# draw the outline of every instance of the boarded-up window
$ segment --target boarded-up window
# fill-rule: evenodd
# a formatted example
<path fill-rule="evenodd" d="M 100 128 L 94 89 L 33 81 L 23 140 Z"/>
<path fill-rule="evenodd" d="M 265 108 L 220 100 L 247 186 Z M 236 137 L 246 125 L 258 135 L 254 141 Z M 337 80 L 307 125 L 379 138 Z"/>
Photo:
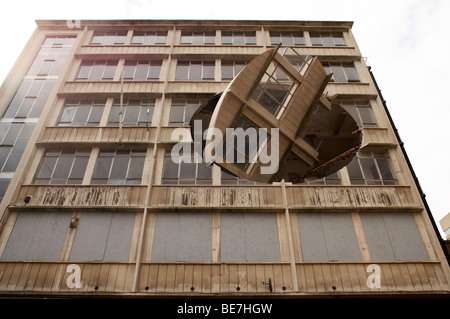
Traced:
<path fill-rule="evenodd" d="M 82 214 L 78 223 L 75 237 L 70 256 L 70 260 L 77 261 L 128 261 L 134 225 L 135 214 L 131 213 L 123 213 L 87 212 Z"/>
<path fill-rule="evenodd" d="M 221 213 L 221 262 L 276 262 L 280 261 L 280 253 L 277 228 L 276 215 L 273 213 Z"/>
<path fill-rule="evenodd" d="M 362 258 L 353 223 L 352 218 L 350 213 L 298 213 L 298 221 L 303 259 L 306 262 L 348 261 L 361 261 Z"/>
<path fill-rule="evenodd" d="M 44 261 L 56 261 L 60 260 L 61 253 L 69 226 L 72 213 L 66 212 L 20 212 L 2 256 L 0 260 L 21 260 Z"/>
<path fill-rule="evenodd" d="M 413 217 L 412 213 L 361 213 L 360 216 L 371 259 L 375 261 L 418 261 L 429 260 L 427 253 Z"/>
<path fill-rule="evenodd" d="M 203 213 L 179 212 L 175 213 L 169 212 L 163 212 L 157 214 L 151 260 L 155 262 L 211 262 L 212 240 L 212 217 L 210 213 Z"/>

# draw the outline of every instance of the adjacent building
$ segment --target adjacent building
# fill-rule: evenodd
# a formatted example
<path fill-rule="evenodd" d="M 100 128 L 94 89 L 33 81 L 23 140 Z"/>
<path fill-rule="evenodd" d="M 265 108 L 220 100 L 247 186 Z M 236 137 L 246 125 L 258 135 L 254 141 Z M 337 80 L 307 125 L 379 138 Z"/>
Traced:
<path fill-rule="evenodd" d="M 449 293 L 450 270 L 441 239 L 370 68 L 366 64 L 352 33 L 352 22 L 161 20 L 39 20 L 35 31 L 0 89 L 0 295 L 5 296 L 212 296 L 281 296 L 440 295 Z M 356 121 L 363 136 L 362 146 L 351 163 L 330 176 L 297 184 L 281 182 L 268 184 L 245 180 L 203 163 L 174 163 L 169 152 L 178 141 L 172 134 L 176 128 L 188 128 L 193 113 L 203 104 L 226 88 L 229 83 L 251 60 L 281 43 L 280 50 L 292 48 L 302 55 L 317 57 L 331 78 L 324 92 L 330 104 L 342 106 Z"/>

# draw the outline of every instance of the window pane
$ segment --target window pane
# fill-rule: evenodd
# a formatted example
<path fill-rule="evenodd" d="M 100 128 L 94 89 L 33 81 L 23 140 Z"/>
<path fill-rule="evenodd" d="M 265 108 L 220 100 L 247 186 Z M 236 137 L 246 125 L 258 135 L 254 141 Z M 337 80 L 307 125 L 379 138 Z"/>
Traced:
<path fill-rule="evenodd" d="M 178 61 L 177 67 L 176 70 L 176 80 L 187 80 L 188 78 L 189 66 L 189 62 L 185 61 Z"/>
<path fill-rule="evenodd" d="M 210 179 L 212 175 L 211 174 L 212 166 L 206 166 L 208 165 L 201 163 L 197 163 L 198 167 L 197 178 L 206 179 Z"/>
<path fill-rule="evenodd" d="M 65 106 L 63 110 L 62 114 L 60 118 L 59 123 L 71 123 L 75 114 L 77 107 L 75 106 Z"/>
<path fill-rule="evenodd" d="M 184 162 L 180 163 L 180 179 L 193 179 L 195 178 L 196 170 L 196 164 L 194 163 L 182 163 Z"/>
<path fill-rule="evenodd" d="M 394 177 L 391 171 L 389 164 L 388 159 L 382 159 L 378 158 L 376 159 L 381 175 L 383 180 L 386 179 L 394 179 Z"/>
<path fill-rule="evenodd" d="M 89 116 L 88 123 L 93 124 L 99 124 L 103 113 L 104 106 L 102 105 L 93 105 L 91 112 Z"/>
<path fill-rule="evenodd" d="M 226 64 L 222 63 L 222 80 L 227 80 L 232 79 L 234 78 L 233 69 L 234 69 L 232 64 Z"/>
<path fill-rule="evenodd" d="M 110 178 L 111 180 L 118 179 L 125 179 L 127 174 L 129 161 L 129 157 L 116 156 L 114 159 L 113 164 L 111 170 Z"/>
<path fill-rule="evenodd" d="M 331 39 L 331 35 L 325 35 L 327 36 L 322 35 L 322 41 L 324 46 L 334 46 L 334 43 L 332 37 Z"/>
<path fill-rule="evenodd" d="M 149 79 L 159 79 L 160 75 L 161 65 L 162 65 L 162 61 L 152 61 L 151 63 L 150 70 L 147 77 Z"/>
<path fill-rule="evenodd" d="M 370 107 L 359 107 L 358 109 L 363 123 L 366 124 L 374 124 L 376 123 L 372 115 L 372 111 Z"/>
<path fill-rule="evenodd" d="M 202 71 L 203 65 L 202 67 L 202 62 L 194 61 L 192 62 L 191 63 L 189 73 L 189 80 L 201 80 L 202 78 Z"/>
<path fill-rule="evenodd" d="M 176 104 L 172 104 L 170 112 L 170 116 L 169 121 L 171 123 L 184 123 L 184 111 L 185 105 Z"/>
<path fill-rule="evenodd" d="M 347 82 L 347 78 L 346 77 L 343 69 L 341 65 L 339 64 L 331 64 L 331 71 L 333 74 L 333 78 L 335 82 Z"/>
<path fill-rule="evenodd" d="M 117 62 L 115 62 L 109 61 L 106 66 L 104 72 L 103 77 L 102 75 L 102 80 L 113 80 L 117 65 Z"/>
<path fill-rule="evenodd" d="M 359 80 L 354 66 L 350 64 L 345 64 L 344 67 L 345 73 L 349 82 L 358 82 Z"/>
<path fill-rule="evenodd" d="M 377 170 L 374 159 L 370 158 L 361 158 L 360 160 L 361 166 L 365 176 L 366 180 L 380 180 L 380 177 Z"/>
<path fill-rule="evenodd" d="M 60 156 L 57 162 L 54 173 L 52 177 L 54 179 L 67 179 L 73 162 L 74 158 L 73 156 Z"/>
<path fill-rule="evenodd" d="M 94 178 L 99 179 L 108 179 L 109 175 L 109 173 L 112 161 L 112 157 L 99 157 L 97 163 L 96 169 L 94 174 Z"/>
<path fill-rule="evenodd" d="M 14 145 L 15 142 L 22 128 L 23 124 L 13 123 L 10 127 L 8 132 L 5 137 L 2 143 L 4 145 Z"/>
<path fill-rule="evenodd" d="M 48 157 L 43 159 L 41 166 L 37 175 L 37 178 L 46 178 L 50 179 L 52 175 L 53 170 L 55 166 L 57 158 L 55 157 Z"/>
<path fill-rule="evenodd" d="M 73 124 L 76 125 L 85 125 L 90 111 L 91 105 L 89 104 L 83 104 L 78 106 L 73 119 Z"/>
<path fill-rule="evenodd" d="M 149 62 L 139 62 L 136 67 L 136 71 L 133 80 L 138 81 L 144 81 L 147 79 L 147 75 L 150 67 Z"/>
<path fill-rule="evenodd" d="M 137 125 L 138 118 L 141 106 L 140 107 L 140 101 L 138 101 L 139 104 L 135 104 L 137 103 L 133 101 L 130 101 L 128 105 L 126 106 L 124 115 L 124 119 L 123 121 L 124 125 Z"/>
<path fill-rule="evenodd" d="M 141 179 L 142 175 L 145 158 L 146 157 L 132 157 L 130 160 L 130 166 L 127 178 L 130 179 Z"/>
<path fill-rule="evenodd" d="M 304 45 L 306 44 L 303 35 L 293 35 L 294 43 L 294 45 Z"/>
<path fill-rule="evenodd" d="M 214 62 L 204 62 L 203 65 L 203 79 L 206 80 L 214 80 Z"/>
<path fill-rule="evenodd" d="M 0 146 L 0 171 L 1 171 L 3 166 L 7 159 L 11 151 L 12 147 L 2 146 Z"/>
<path fill-rule="evenodd" d="M 350 179 L 363 179 L 363 176 L 360 167 L 359 162 L 357 158 L 354 158 L 347 166 L 347 168 Z"/>
<path fill-rule="evenodd" d="M 169 156 L 166 156 L 164 160 L 164 167 L 163 178 L 178 178 L 178 169 L 179 165 L 173 162 L 173 161 L 169 153 Z"/>
<path fill-rule="evenodd" d="M 81 65 L 80 70 L 78 74 L 77 79 L 81 80 L 84 79 L 88 79 L 92 65 L 90 64 L 88 65 Z"/>
<path fill-rule="evenodd" d="M 312 45 L 319 46 L 323 45 L 322 44 L 322 41 L 319 34 L 315 34 L 311 33 L 310 35 L 311 37 Z"/>
<path fill-rule="evenodd" d="M 74 161 L 70 176 L 71 179 L 82 179 L 84 176 L 85 171 L 89 158 L 88 156 L 77 156 Z"/>

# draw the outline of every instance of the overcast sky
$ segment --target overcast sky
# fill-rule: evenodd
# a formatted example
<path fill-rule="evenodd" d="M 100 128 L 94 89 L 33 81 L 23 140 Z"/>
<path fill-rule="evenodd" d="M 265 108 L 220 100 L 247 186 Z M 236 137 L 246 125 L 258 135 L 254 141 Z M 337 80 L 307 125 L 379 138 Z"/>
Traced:
<path fill-rule="evenodd" d="M 436 222 L 442 234 L 439 222 L 450 210 L 450 151 L 449 147 L 450 129 L 450 103 L 446 95 L 450 90 L 449 65 L 446 60 L 450 55 L 450 28 L 447 17 L 450 12 L 450 0 L 382 0 L 374 1 L 352 0 L 254 0 L 152 0 L 147 1 L 141 0 L 78 0 L 74 1 L 52 0 L 12 0 L 0 10 L 0 34 L 2 41 L 2 49 L 0 55 L 0 82 L 1 84 L 36 27 L 35 20 L 40 19 L 206 19 L 261 20 L 311 20 L 354 21 L 353 32 L 363 56 L 367 58 L 385 99 L 423 190 Z"/>

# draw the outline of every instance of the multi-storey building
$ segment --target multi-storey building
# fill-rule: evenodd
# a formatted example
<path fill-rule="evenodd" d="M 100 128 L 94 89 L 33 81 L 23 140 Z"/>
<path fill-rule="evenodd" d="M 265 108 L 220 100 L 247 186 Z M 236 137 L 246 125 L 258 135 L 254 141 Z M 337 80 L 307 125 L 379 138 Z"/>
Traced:
<path fill-rule="evenodd" d="M 71 296 L 240 295 L 244 296 L 399 295 L 449 294 L 450 271 L 438 232 L 371 71 L 366 65 L 351 31 L 352 22 L 265 21 L 158 21 L 150 20 L 66 21 L 37 21 L 37 28 L 0 90 L 0 178 L 2 199 L 0 209 L 0 295 Z M 178 142 L 171 136 L 174 129 L 188 126 L 195 109 L 223 90 L 251 60 L 281 43 L 281 47 L 292 47 L 301 54 L 316 57 L 332 76 L 324 92 L 331 104 L 342 106 L 357 122 L 364 138 L 361 147 L 353 160 L 335 174 L 299 184 L 281 183 L 263 184 L 242 179 L 223 171 L 218 165 L 208 166 L 203 163 L 174 163 L 170 156 L 171 147 Z"/>

